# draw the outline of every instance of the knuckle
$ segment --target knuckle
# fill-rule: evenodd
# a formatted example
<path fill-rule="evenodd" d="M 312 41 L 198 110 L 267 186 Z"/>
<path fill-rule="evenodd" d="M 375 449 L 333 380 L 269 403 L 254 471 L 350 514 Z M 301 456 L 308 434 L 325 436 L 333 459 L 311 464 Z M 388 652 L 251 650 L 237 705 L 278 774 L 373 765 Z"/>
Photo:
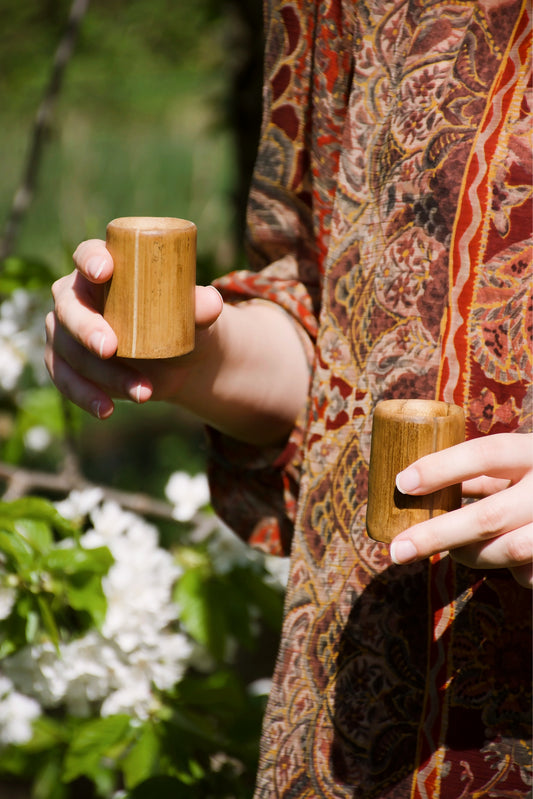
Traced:
<path fill-rule="evenodd" d="M 65 322 L 66 314 L 65 303 L 61 302 L 59 297 L 57 297 L 55 305 L 55 318 L 61 327 L 65 327 Z"/>
<path fill-rule="evenodd" d="M 505 521 L 505 509 L 497 494 L 477 502 L 477 518 L 482 537 L 493 536 L 499 533 L 503 530 Z"/>
<path fill-rule="evenodd" d="M 62 307 L 60 305 L 56 306 L 54 324 L 55 329 L 54 332 L 54 336 L 61 335 L 62 331 L 67 330 L 66 316 Z"/>
<path fill-rule="evenodd" d="M 444 551 L 448 549 L 448 545 L 444 541 L 442 534 L 437 530 L 436 530 L 432 536 L 431 547 L 434 552 L 440 552 Z"/>
<path fill-rule="evenodd" d="M 471 545 L 467 545 L 455 548 L 448 554 L 457 562 L 468 567 L 474 567 L 477 565 L 478 555 L 478 548 Z"/>
<path fill-rule="evenodd" d="M 62 339 L 60 349 L 61 355 L 64 359 L 75 372 L 80 374 L 84 374 L 87 368 L 88 357 L 89 353 L 71 336 L 63 336 Z"/>
<path fill-rule="evenodd" d="M 66 284 L 70 277 L 71 276 L 64 276 L 59 278 L 52 283 L 51 287 L 51 291 L 53 299 L 57 302 L 64 289 Z"/>
<path fill-rule="evenodd" d="M 55 326 L 55 314 L 51 311 L 46 314 L 45 320 L 45 328 L 47 339 L 49 342 L 53 337 L 54 330 Z"/>
<path fill-rule="evenodd" d="M 77 267 L 81 266 L 86 256 L 87 247 L 91 245 L 91 240 L 84 240 L 77 246 L 72 255 L 73 262 Z"/>
<path fill-rule="evenodd" d="M 51 289 L 52 297 L 56 303 L 61 290 L 61 279 L 57 280 L 52 283 Z"/>
<path fill-rule="evenodd" d="M 523 587 L 530 590 L 533 590 L 533 566 L 530 564 L 522 564 L 518 566 L 510 569 L 511 573 L 516 581 Z"/>
<path fill-rule="evenodd" d="M 494 457 L 494 445 L 495 441 L 493 436 L 485 436 L 475 440 L 479 450 L 479 456 L 481 464 L 481 467 L 484 473 L 488 472 L 490 470 Z"/>
<path fill-rule="evenodd" d="M 53 370 L 53 359 L 49 348 L 47 345 L 44 352 L 44 362 L 47 370 L 52 380 L 54 379 Z"/>
<path fill-rule="evenodd" d="M 55 369 L 55 361 L 51 357 L 47 363 L 47 367 L 51 377 L 56 387 L 62 394 L 68 398 L 70 397 L 69 386 L 69 381 L 62 376 L 61 369 Z"/>
<path fill-rule="evenodd" d="M 506 545 L 507 553 L 510 563 L 515 564 L 521 564 L 533 561 L 533 539 L 530 533 L 524 532 L 520 532 L 509 536 Z"/>
<path fill-rule="evenodd" d="M 86 319 L 82 317 L 78 321 L 78 326 L 75 330 L 71 331 L 71 335 L 76 345 L 76 356 L 92 362 L 95 354 L 91 346 L 91 342 L 94 338 L 98 338 L 99 329 L 95 325 L 94 320 L 90 319 Z"/>

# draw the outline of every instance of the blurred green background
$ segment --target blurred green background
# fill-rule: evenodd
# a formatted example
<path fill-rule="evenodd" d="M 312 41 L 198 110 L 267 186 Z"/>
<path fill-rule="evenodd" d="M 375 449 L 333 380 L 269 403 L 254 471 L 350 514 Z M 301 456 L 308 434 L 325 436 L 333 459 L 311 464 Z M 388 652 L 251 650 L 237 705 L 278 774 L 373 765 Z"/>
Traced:
<path fill-rule="evenodd" d="M 241 243 L 244 207 L 257 144 L 261 104 L 262 8 L 257 0 L 93 0 L 89 4 L 47 133 L 39 168 L 36 192 L 16 238 L 13 255 L 45 261 L 58 276 L 72 270 L 71 254 L 78 243 L 87 237 L 104 237 L 107 221 L 118 216 L 137 215 L 179 216 L 193 220 L 198 225 L 198 282 L 207 283 L 216 275 L 243 264 Z M 2 168 L 0 187 L 0 236 L 21 179 L 37 110 L 49 81 L 55 53 L 66 27 L 71 0 L 0 0 L 3 23 L 0 33 L 0 145 Z M 96 482 L 162 495 L 170 470 L 183 469 L 193 473 L 203 468 L 205 457 L 202 428 L 177 410 L 155 405 L 137 408 L 122 402 L 111 420 L 102 425 L 81 414 L 76 446 L 85 475 Z M 46 469 L 54 460 L 46 452 L 32 466 Z M 16 459 L 4 451 L 2 457 Z"/>
<path fill-rule="evenodd" d="M 40 168 L 38 190 L 15 247 L 20 255 L 50 259 L 60 273 L 70 269 L 70 253 L 77 243 L 87 237 L 103 237 L 107 221 L 117 216 L 138 214 L 180 216 L 193 219 L 199 227 L 199 275 L 206 280 L 240 260 L 239 240 L 244 196 L 255 149 L 259 119 L 261 40 L 261 3 L 235 0 L 91 0 L 73 56 L 68 66 Z M 0 0 L 3 23 L 0 35 L 0 84 L 2 175 L 0 186 L 0 221 L 5 219 L 18 184 L 33 120 L 49 76 L 55 51 L 66 24 L 71 3 L 65 0 Z"/>
<path fill-rule="evenodd" d="M 245 264 L 242 243 L 244 211 L 260 126 L 262 62 L 262 5 L 260 0 L 90 0 L 53 112 L 38 165 L 36 189 L 9 253 L 21 265 L 24 285 L 36 262 L 46 282 L 72 270 L 72 252 L 82 239 L 105 236 L 106 223 L 117 216 L 140 215 L 178 216 L 193 220 L 198 228 L 198 283 Z M 62 471 L 74 452 L 77 470 L 94 483 L 163 498 L 169 475 L 182 469 L 193 475 L 205 469 L 206 449 L 202 425 L 178 409 L 153 402 L 141 407 L 123 401 L 106 423 L 98 422 L 62 400 L 51 383 L 35 386 L 28 371 L 13 394 L 0 396 L 0 460 L 17 468 L 50 472 Z M 65 30 L 73 0 L 0 0 L 0 105 L 3 123 L 0 127 L 0 242 L 21 182 L 35 128 L 35 118 L 49 84 L 57 49 Z M 271 676 L 277 647 L 282 603 L 281 593 L 262 582 L 264 577 L 241 570 L 257 589 L 249 608 L 235 587 L 235 574 L 198 579 L 199 605 L 215 609 L 218 638 L 231 635 L 235 650 L 229 668 L 215 662 L 212 693 L 197 700 L 203 714 L 205 704 L 221 731 L 234 723 L 236 708 L 226 681 L 240 680 L 243 685 Z M 244 695 L 242 716 L 249 715 L 250 728 L 229 749 L 241 748 L 247 771 L 240 777 L 239 797 L 251 794 L 263 698 Z M 0 775 L 0 796 L 19 799 L 30 795 L 29 776 L 17 770 L 14 752 L 14 771 Z M 53 434 L 51 445 L 42 450 L 29 450 L 24 443 L 25 432 L 43 423 Z M 189 528 L 184 524 L 158 519 L 161 544 L 172 548 Z M 93 786 L 76 782 L 71 789 L 76 799 L 93 795 Z M 261 596 L 273 607 L 266 623 L 261 614 Z M 45 490 L 34 492 L 53 500 L 63 498 Z M 253 635 L 247 633 L 248 615 L 253 622 Z M 252 639 L 246 647 L 242 642 L 247 635 Z M 48 794 L 33 791 L 34 799 Z M 197 698 L 185 697 L 193 706 Z"/>

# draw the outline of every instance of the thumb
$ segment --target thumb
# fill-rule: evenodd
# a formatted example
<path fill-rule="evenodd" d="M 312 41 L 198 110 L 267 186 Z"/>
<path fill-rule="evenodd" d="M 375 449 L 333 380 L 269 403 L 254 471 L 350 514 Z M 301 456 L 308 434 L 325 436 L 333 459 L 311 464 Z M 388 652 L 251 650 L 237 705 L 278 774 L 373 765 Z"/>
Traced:
<path fill-rule="evenodd" d="M 195 319 L 197 327 L 201 329 L 208 327 L 216 321 L 222 311 L 224 303 L 221 295 L 217 289 L 213 286 L 196 286 L 195 295 L 195 303 L 196 307 L 195 314 Z"/>

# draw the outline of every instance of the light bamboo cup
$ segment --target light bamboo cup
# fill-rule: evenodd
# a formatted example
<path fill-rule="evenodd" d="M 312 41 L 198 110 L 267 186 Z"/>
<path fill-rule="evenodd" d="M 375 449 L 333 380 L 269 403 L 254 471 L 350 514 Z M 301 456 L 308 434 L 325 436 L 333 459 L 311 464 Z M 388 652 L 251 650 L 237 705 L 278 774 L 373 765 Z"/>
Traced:
<path fill-rule="evenodd" d="M 376 406 L 373 419 L 366 524 L 368 533 L 373 540 L 389 543 L 399 533 L 412 525 L 461 506 L 461 485 L 455 485 L 424 496 L 407 496 L 398 491 L 395 484 L 396 475 L 420 457 L 463 442 L 465 435 L 464 411 L 458 406 L 439 401 L 415 400 L 384 400 Z"/>
<path fill-rule="evenodd" d="M 107 226 L 106 245 L 114 260 L 114 272 L 107 289 L 103 316 L 116 333 L 118 340 L 117 354 L 122 357 L 151 359 L 177 357 L 193 350 L 195 329 L 194 304 L 196 273 L 196 226 L 191 221 L 164 217 L 126 217 L 113 220 Z"/>

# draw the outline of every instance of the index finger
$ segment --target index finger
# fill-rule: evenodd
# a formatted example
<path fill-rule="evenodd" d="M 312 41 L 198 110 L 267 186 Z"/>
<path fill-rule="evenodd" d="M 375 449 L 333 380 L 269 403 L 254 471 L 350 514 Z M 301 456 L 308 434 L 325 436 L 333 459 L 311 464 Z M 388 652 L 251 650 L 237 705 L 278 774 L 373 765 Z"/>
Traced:
<path fill-rule="evenodd" d="M 422 495 L 451 485 L 482 476 L 516 481 L 529 469 L 533 468 L 533 438 L 531 434 L 503 433 L 471 440 L 423 457 L 412 464 L 397 475 L 397 486 L 400 492 L 412 495 Z"/>
<path fill-rule="evenodd" d="M 86 278 L 93 282 L 103 283 L 107 281 L 111 278 L 113 270 L 113 259 L 106 247 L 105 241 L 98 239 L 91 239 L 83 242 L 78 246 L 73 255 L 73 260 L 76 267 Z"/>
<path fill-rule="evenodd" d="M 470 545 L 477 545 L 506 533 L 522 528 L 531 523 L 531 506 L 524 500 L 524 496 L 530 496 L 532 480 L 528 485 L 515 485 L 503 491 L 445 514 L 441 514 L 412 526 L 395 537 L 391 545 L 391 557 L 395 563 L 405 563 L 439 553 Z"/>

